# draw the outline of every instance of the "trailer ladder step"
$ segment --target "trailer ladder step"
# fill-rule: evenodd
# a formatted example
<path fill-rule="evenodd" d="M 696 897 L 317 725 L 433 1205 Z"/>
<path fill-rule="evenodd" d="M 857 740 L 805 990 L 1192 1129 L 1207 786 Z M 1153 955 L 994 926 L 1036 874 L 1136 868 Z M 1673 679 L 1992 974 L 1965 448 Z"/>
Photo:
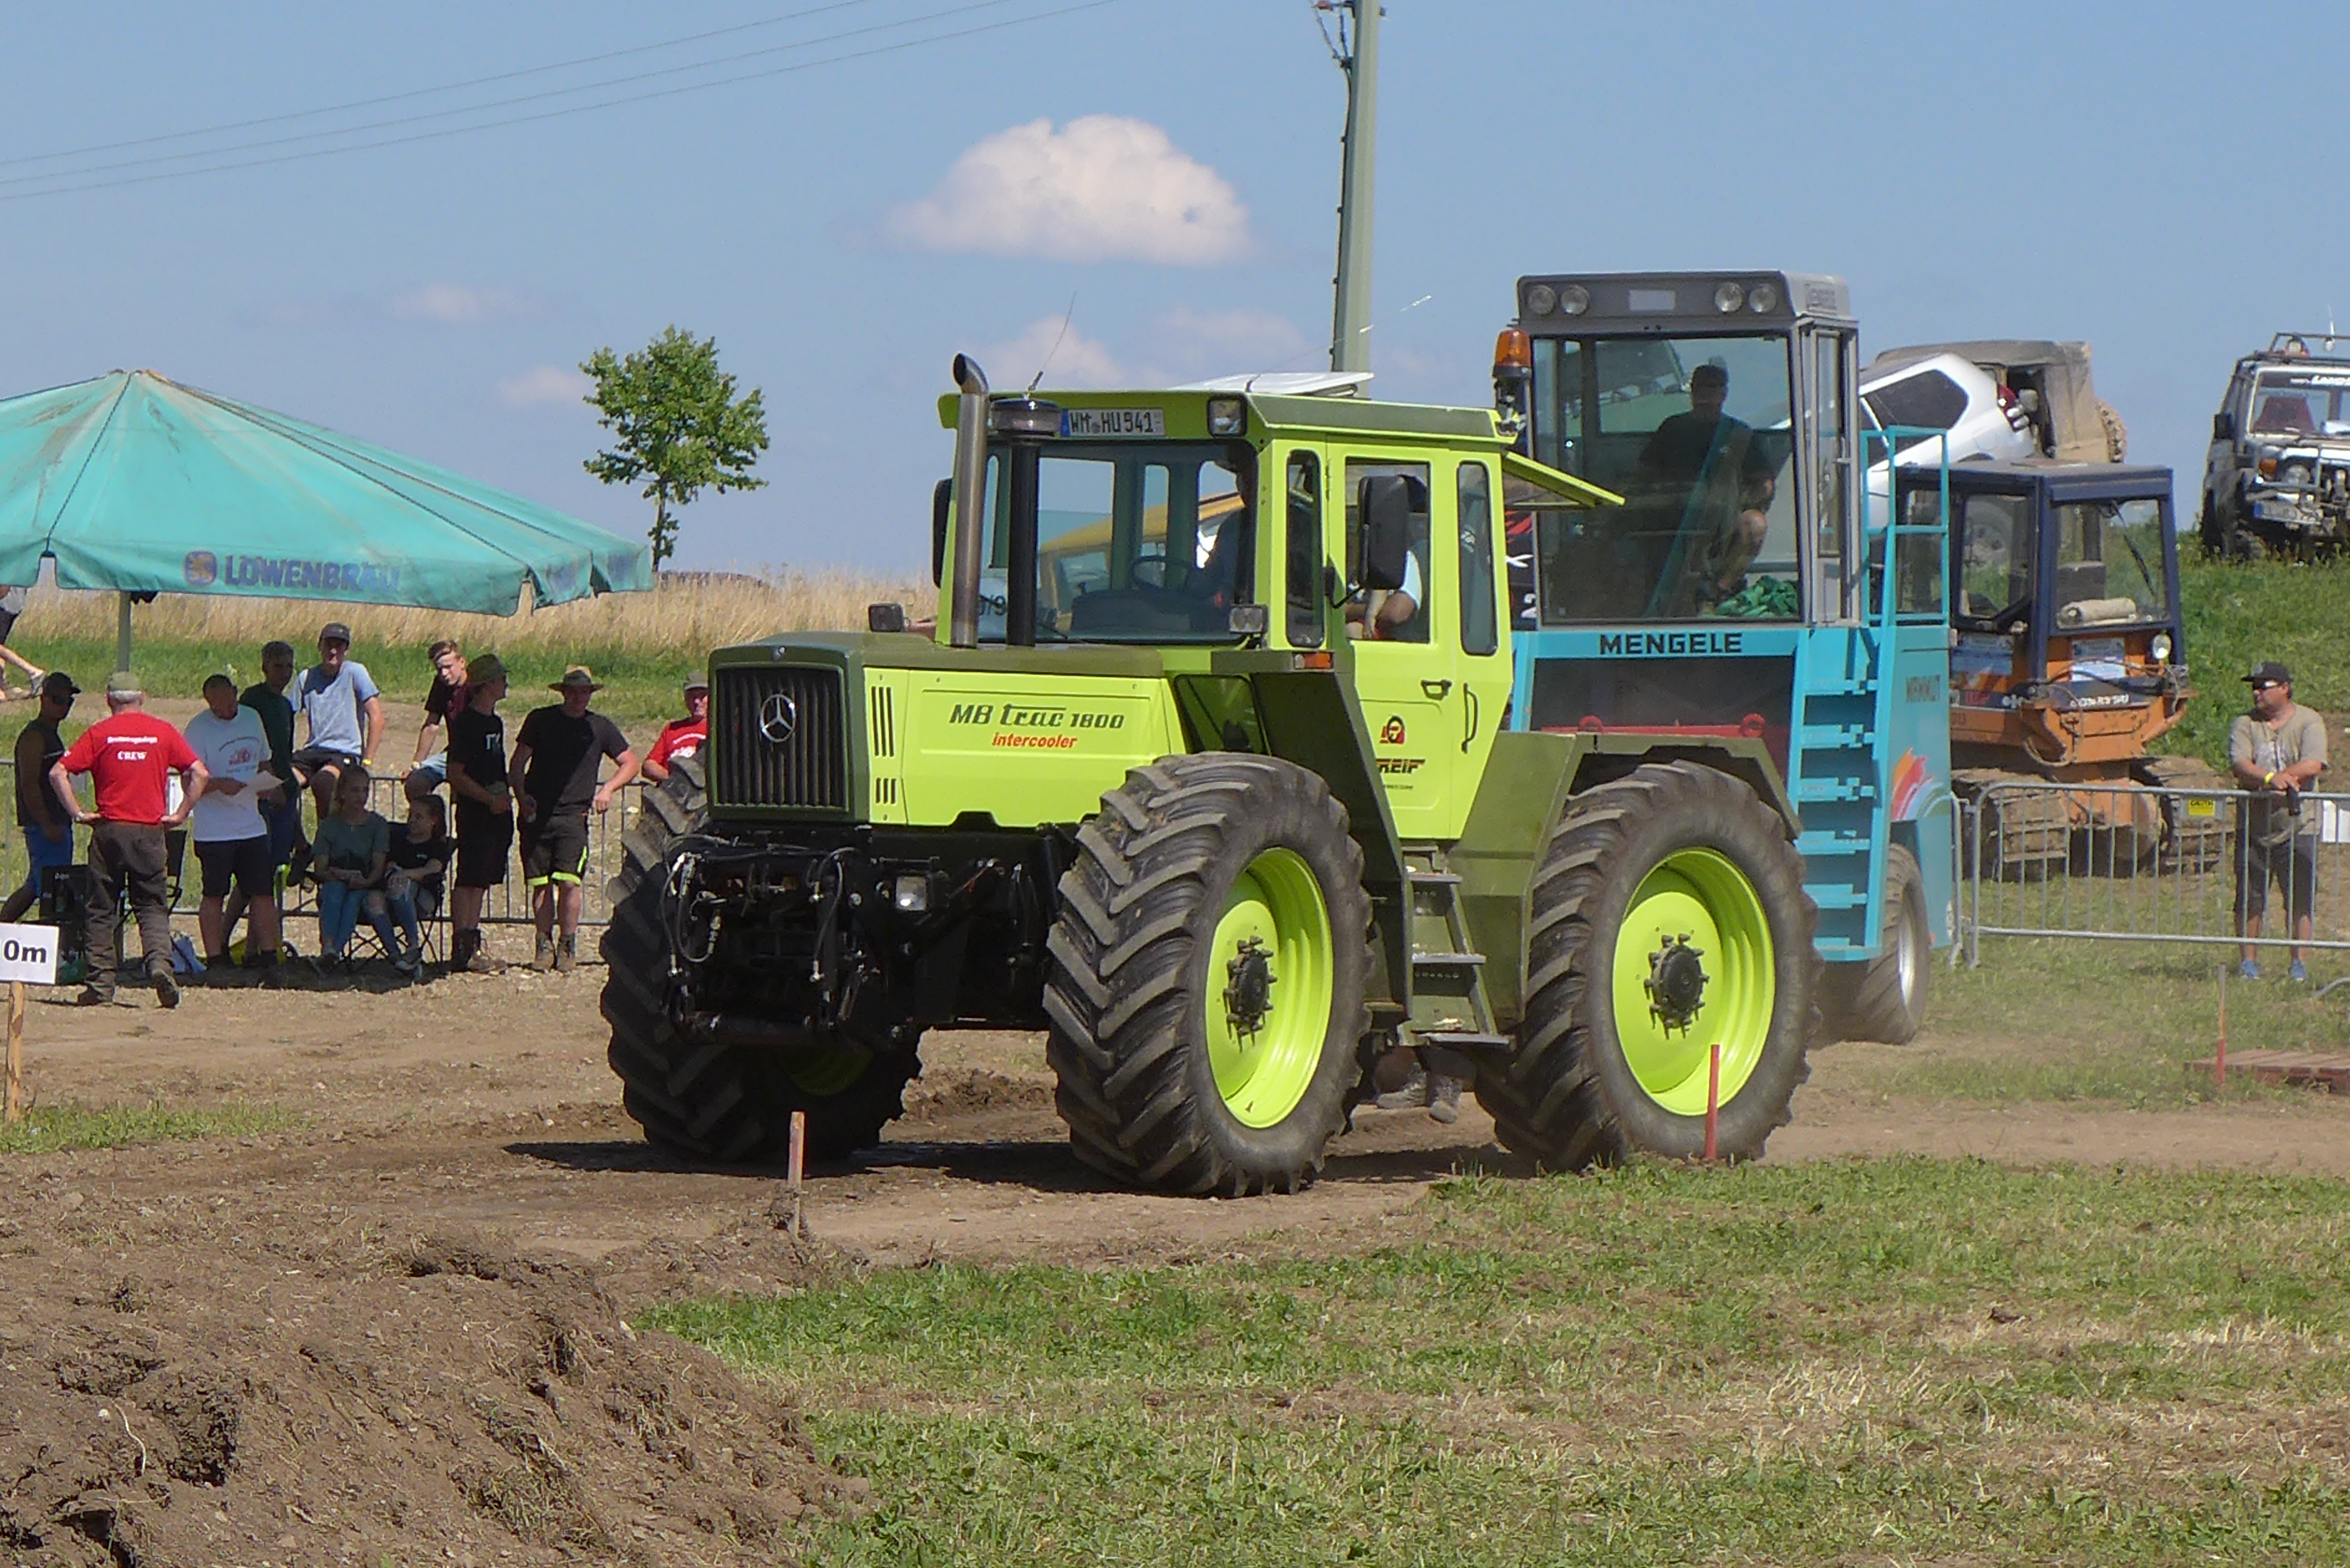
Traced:
<path fill-rule="evenodd" d="M 1867 891 L 1846 887 L 1823 887 L 1807 885 L 1806 890 L 1817 908 L 1824 911 L 1847 910 L 1866 908 L 1867 900 Z"/>
<path fill-rule="evenodd" d="M 1408 877 L 1413 887 L 1447 887 L 1459 885 L 1462 879 L 1459 875 L 1447 872 L 1415 869 L 1409 870 Z"/>
<path fill-rule="evenodd" d="M 1800 833 L 1796 841 L 1797 852 L 1807 859 L 1868 854 L 1873 846 L 1869 832 L 1838 832 L 1823 828 Z"/>
<path fill-rule="evenodd" d="M 1446 967 L 1468 967 L 1482 966 L 1487 961 L 1484 954 L 1471 952 L 1415 950 L 1410 961 L 1416 966 Z"/>
<path fill-rule="evenodd" d="M 1798 803 L 1823 803 L 1874 800 L 1877 793 L 1872 782 L 1846 778 L 1803 778 L 1796 782 L 1795 795 Z"/>

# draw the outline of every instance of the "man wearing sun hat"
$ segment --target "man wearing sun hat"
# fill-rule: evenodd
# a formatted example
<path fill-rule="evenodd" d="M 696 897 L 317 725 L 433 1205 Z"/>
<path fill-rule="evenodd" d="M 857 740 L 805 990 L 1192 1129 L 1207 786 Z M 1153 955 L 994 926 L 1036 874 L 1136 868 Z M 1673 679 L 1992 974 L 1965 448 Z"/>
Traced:
<path fill-rule="evenodd" d="M 520 842 L 537 935 L 533 969 L 568 971 L 577 964 L 577 935 L 584 903 L 584 872 L 589 846 L 588 815 L 604 812 L 639 772 L 639 761 L 618 726 L 588 707 L 593 693 L 600 688 L 588 666 L 573 665 L 549 688 L 561 695 L 561 702 L 530 711 L 516 735 L 511 774 L 519 784 Z M 602 761 L 608 756 L 617 763 L 611 778 L 598 785 Z"/>
<path fill-rule="evenodd" d="M 2289 978 L 2297 981 L 2308 978 L 2303 948 L 2313 937 L 2319 824 L 2316 804 L 2302 798 L 2327 766 L 2327 734 L 2322 716 L 2293 701 L 2291 671 L 2282 662 L 2261 662 L 2243 680 L 2251 691 L 2251 710 L 2235 720 L 2229 738 L 2230 773 L 2246 794 L 2241 802 L 2237 826 L 2235 915 L 2239 937 L 2259 939 L 2272 881 L 2285 890 L 2287 933 L 2293 940 Z M 2240 974 L 2248 981 L 2260 978 L 2255 948 L 2249 940 L 2241 950 Z"/>

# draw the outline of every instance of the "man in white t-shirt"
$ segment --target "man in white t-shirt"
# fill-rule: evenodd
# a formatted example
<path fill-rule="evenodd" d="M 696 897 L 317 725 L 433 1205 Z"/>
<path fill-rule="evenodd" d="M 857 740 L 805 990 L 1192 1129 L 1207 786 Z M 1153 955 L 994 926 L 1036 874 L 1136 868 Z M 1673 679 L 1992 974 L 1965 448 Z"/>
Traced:
<path fill-rule="evenodd" d="M 219 984 L 234 975 L 228 953 L 224 902 L 233 886 L 246 899 L 250 919 L 247 965 L 265 980 L 278 960 L 280 914 L 273 885 L 276 867 L 267 823 L 261 810 L 263 798 L 287 786 L 270 771 L 271 746 L 258 712 L 241 705 L 234 680 L 224 673 L 208 677 L 203 689 L 207 710 L 187 722 L 184 736 L 210 775 L 188 818 L 202 875 L 199 922 L 209 979 Z"/>
<path fill-rule="evenodd" d="M 332 814 L 335 784 L 342 769 L 356 762 L 369 769 L 384 732 L 385 717 L 381 698 L 365 666 L 348 658 L 351 636 L 346 624 L 335 622 L 323 626 L 318 640 L 319 661 L 301 673 L 287 694 L 295 708 L 307 718 L 308 743 L 291 757 L 297 777 L 307 783 L 317 802 L 320 820 Z"/>

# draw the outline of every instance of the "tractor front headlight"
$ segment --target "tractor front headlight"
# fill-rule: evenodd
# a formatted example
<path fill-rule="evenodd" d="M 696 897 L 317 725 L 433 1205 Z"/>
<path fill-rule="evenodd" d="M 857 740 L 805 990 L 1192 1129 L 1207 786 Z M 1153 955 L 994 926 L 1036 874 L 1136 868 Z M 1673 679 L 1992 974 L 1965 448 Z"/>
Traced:
<path fill-rule="evenodd" d="M 902 912 L 922 912 L 927 910 L 930 892 L 930 877 L 920 873 L 899 876 L 894 882 L 892 901 L 895 909 Z"/>
<path fill-rule="evenodd" d="M 1236 398 L 1211 398 L 1207 404 L 1207 421 L 1209 434 L 1218 437 L 1236 437 L 1244 433 L 1246 423 L 1246 405 L 1243 399 Z"/>
<path fill-rule="evenodd" d="M 2155 634 L 2148 647 L 2156 662 L 2167 664 L 2170 661 L 2174 647 L 2173 640 L 2168 631 Z"/>
<path fill-rule="evenodd" d="M 1727 315 L 1738 311 L 1745 302 L 1745 292 L 1740 283 L 1726 281 L 1718 285 L 1713 296 L 1713 303 L 1717 312 Z"/>

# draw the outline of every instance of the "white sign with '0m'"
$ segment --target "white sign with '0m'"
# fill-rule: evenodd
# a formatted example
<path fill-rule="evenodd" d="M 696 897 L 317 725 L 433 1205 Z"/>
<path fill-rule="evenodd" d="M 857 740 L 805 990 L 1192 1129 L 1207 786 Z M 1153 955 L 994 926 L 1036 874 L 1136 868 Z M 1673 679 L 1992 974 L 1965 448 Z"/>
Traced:
<path fill-rule="evenodd" d="M 57 983 L 58 930 L 55 927 L 29 924 L 0 925 L 0 982 L 20 982 L 49 985 Z"/>

